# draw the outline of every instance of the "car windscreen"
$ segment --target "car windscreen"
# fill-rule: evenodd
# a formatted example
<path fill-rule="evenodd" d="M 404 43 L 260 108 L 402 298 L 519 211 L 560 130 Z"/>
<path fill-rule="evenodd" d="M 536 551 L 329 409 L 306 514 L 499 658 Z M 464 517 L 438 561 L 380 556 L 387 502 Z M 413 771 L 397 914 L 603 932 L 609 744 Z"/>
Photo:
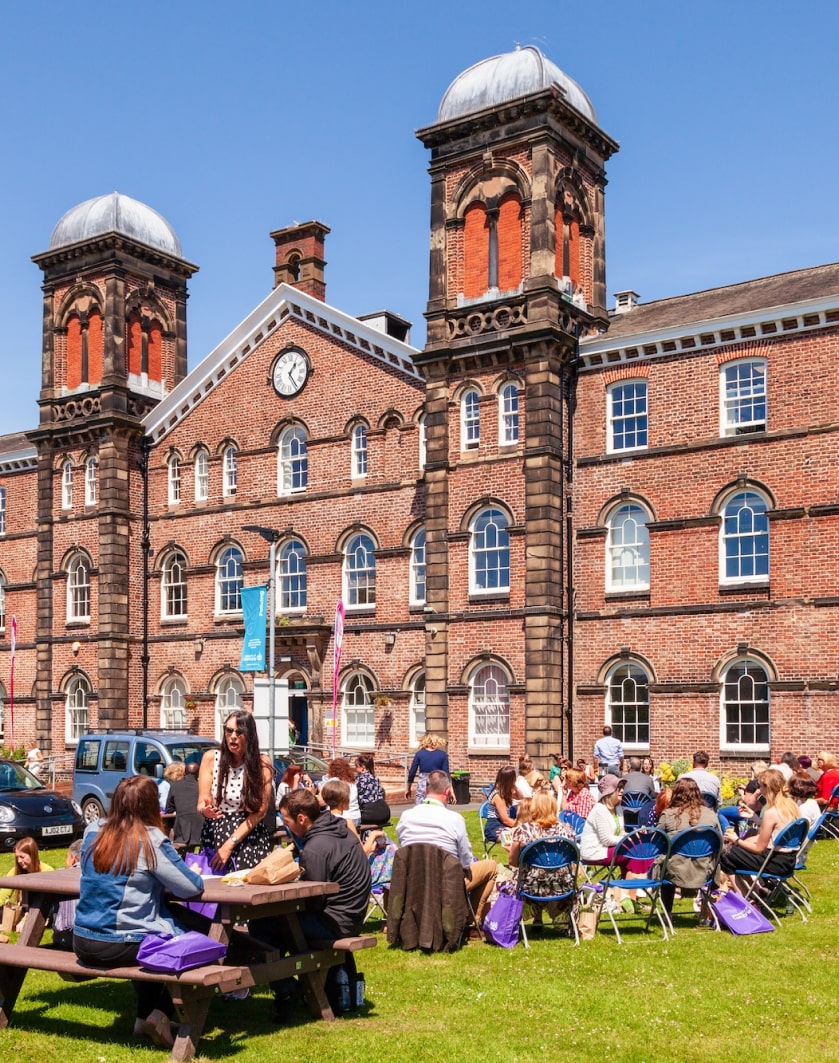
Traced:
<path fill-rule="evenodd" d="M 16 792 L 43 789 L 45 785 L 21 765 L 14 762 L 5 762 L 0 765 L 0 792 Z"/>

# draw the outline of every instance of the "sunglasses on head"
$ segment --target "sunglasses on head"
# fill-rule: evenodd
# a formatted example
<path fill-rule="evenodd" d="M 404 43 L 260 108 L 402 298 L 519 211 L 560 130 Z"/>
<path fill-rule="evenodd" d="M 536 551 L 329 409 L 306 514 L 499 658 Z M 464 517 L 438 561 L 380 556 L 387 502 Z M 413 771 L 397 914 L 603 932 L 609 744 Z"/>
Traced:
<path fill-rule="evenodd" d="M 231 736 L 236 735 L 240 736 L 244 736 L 246 732 L 244 728 L 233 727 L 225 726 L 224 729 L 226 735 Z"/>

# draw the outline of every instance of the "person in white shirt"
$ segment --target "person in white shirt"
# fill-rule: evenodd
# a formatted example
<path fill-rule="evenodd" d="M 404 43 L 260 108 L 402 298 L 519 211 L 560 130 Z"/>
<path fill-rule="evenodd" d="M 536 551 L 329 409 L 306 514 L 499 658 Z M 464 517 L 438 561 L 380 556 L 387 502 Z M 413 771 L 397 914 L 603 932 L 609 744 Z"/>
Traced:
<path fill-rule="evenodd" d="M 719 778 L 707 770 L 709 762 L 709 755 L 703 751 L 698 751 L 693 756 L 693 770 L 682 774 L 679 778 L 689 778 L 695 781 L 703 795 L 707 794 L 719 805 L 721 793 L 721 784 Z"/>
<path fill-rule="evenodd" d="M 456 858 L 464 869 L 465 886 L 478 924 L 482 922 L 498 869 L 497 863 L 492 859 L 474 860 L 463 817 L 447 807 L 448 797 L 453 792 L 450 778 L 446 772 L 436 770 L 429 773 L 427 780 L 426 797 L 421 803 L 405 809 L 396 826 L 397 839 L 402 847 L 414 844 L 429 844 L 440 848 Z"/>

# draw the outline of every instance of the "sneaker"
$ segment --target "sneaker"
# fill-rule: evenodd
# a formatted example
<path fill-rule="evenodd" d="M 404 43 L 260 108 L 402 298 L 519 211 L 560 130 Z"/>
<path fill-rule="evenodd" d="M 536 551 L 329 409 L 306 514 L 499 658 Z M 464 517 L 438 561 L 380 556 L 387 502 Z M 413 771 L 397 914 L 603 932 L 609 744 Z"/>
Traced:
<path fill-rule="evenodd" d="M 250 993 L 250 987 L 244 987 L 241 989 L 232 991 L 222 994 L 223 999 L 228 1000 L 239 1001 L 247 999 Z"/>
<path fill-rule="evenodd" d="M 603 905 L 603 912 L 606 914 L 618 914 L 622 909 L 613 898 L 608 898 Z"/>
<path fill-rule="evenodd" d="M 154 1009 L 143 1023 L 143 1033 L 157 1045 L 161 1047 L 172 1048 L 174 1044 L 174 1037 L 171 1030 L 169 1017 L 159 1009 Z"/>

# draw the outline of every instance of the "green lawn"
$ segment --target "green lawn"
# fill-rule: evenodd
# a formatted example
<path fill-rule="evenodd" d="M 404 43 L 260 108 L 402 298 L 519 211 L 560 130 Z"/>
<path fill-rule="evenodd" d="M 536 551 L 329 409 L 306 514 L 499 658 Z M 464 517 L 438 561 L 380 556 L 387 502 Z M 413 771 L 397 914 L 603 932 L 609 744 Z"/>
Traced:
<path fill-rule="evenodd" d="M 775 1058 L 791 1063 L 829 1059 L 839 1039 L 839 1018 L 835 1007 L 839 900 L 835 885 L 839 863 L 839 844 L 824 840 L 813 848 L 806 878 L 814 897 L 814 912 L 807 925 L 791 915 L 775 933 L 743 938 L 694 928 L 689 903 L 683 901 L 675 939 L 664 944 L 659 931 L 643 932 L 641 919 L 623 917 L 624 946 L 618 946 L 611 931 L 601 930 L 595 940 L 577 947 L 547 930 L 544 937 L 509 952 L 473 941 L 456 954 L 428 956 L 389 950 L 381 934 L 379 946 L 358 956 L 367 981 L 367 1004 L 361 1015 L 329 1024 L 312 1021 L 302 1008 L 291 1027 L 279 1028 L 269 1023 L 269 994 L 262 989 L 245 1002 L 214 1001 L 202 1045 L 205 1060 L 235 1059 L 241 1063 L 281 1060 L 306 1063 L 390 1060 L 429 1063 L 482 1063 L 486 1060 L 606 1060 L 610 1063 L 764 1063 Z M 3 1060 L 38 1063 L 54 1058 L 66 1063 L 120 1063 L 129 1059 L 161 1057 L 161 1050 L 130 1040 L 133 995 L 123 983 L 67 984 L 47 972 L 28 975 L 10 1027 L 0 1032 Z M 471 836 L 477 844 L 477 813 L 467 813 Z M 54 850 L 48 859 L 57 866 L 64 857 Z M 0 872 L 10 867 L 10 857 L 0 857 Z"/>

